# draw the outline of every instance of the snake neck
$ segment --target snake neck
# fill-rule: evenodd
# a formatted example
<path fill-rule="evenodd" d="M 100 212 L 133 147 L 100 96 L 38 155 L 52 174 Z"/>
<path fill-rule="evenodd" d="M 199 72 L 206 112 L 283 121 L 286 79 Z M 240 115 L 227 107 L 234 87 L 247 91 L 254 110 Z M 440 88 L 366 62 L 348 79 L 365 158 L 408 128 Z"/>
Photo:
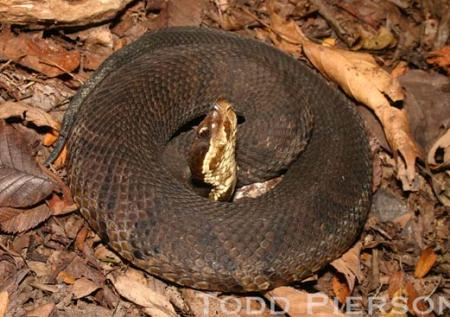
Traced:
<path fill-rule="evenodd" d="M 193 142 L 189 156 L 189 164 L 193 180 L 202 182 L 211 186 L 211 190 L 208 195 L 209 199 L 217 201 L 225 201 L 230 200 L 234 192 L 237 180 L 237 166 L 235 154 L 237 122 L 237 117 L 230 103 L 223 100 L 219 100 L 212 106 L 211 110 L 197 128 L 196 135 Z"/>

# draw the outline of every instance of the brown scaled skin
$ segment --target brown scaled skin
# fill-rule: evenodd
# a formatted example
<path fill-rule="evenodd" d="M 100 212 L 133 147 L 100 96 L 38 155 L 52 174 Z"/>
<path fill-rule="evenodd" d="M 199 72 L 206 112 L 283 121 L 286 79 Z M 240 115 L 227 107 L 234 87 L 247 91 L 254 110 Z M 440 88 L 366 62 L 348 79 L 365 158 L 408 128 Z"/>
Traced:
<path fill-rule="evenodd" d="M 210 111 L 205 118 L 199 125 L 196 130 L 196 135 L 190 150 L 188 162 L 191 172 L 192 179 L 210 185 L 212 188 L 209 194 L 210 200 L 223 201 L 228 201 L 232 197 L 236 184 L 236 172 L 237 168 L 236 164 L 235 153 L 237 121 L 236 115 L 231 104 L 224 100 L 218 100 L 212 107 Z"/>

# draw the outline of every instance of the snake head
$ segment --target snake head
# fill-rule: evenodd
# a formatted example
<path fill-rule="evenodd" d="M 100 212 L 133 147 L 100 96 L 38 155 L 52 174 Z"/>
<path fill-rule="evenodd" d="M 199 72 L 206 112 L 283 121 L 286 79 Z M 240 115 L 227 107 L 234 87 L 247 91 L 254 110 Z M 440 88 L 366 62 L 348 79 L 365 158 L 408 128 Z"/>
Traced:
<path fill-rule="evenodd" d="M 202 182 L 208 184 L 212 187 L 209 197 L 214 200 L 228 200 L 233 193 L 236 182 L 236 167 L 235 152 L 237 121 L 237 117 L 231 104 L 224 100 L 219 100 L 212 105 L 210 110 L 204 120 L 200 123 L 196 129 L 196 133 L 190 151 L 188 161 L 193 180 Z"/>

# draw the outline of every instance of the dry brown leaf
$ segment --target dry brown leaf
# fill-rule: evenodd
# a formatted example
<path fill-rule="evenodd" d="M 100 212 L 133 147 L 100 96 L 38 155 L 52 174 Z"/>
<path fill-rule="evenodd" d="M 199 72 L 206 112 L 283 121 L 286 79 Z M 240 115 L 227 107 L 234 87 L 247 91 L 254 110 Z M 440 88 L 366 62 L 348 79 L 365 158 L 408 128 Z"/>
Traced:
<path fill-rule="evenodd" d="M 394 36 L 391 31 L 387 28 L 382 26 L 374 35 L 372 32 L 368 32 L 361 27 L 358 27 L 361 37 L 360 48 L 368 50 L 381 50 L 387 48 L 396 46 L 396 40 Z"/>
<path fill-rule="evenodd" d="M 203 12 L 206 6 L 207 2 L 204 0 L 194 0 L 186 1 L 172 0 L 167 1 L 167 6 L 163 12 L 166 16 L 166 26 L 198 26 L 202 23 Z"/>
<path fill-rule="evenodd" d="M 427 155 L 427 163 L 431 169 L 438 169 L 450 167 L 450 128 L 443 135 L 434 142 L 429 151 Z"/>
<path fill-rule="evenodd" d="M 422 251 L 418 261 L 416 264 L 414 275 L 417 278 L 423 278 L 431 269 L 435 263 L 437 259 L 437 256 L 433 249 L 434 248 L 427 248 Z"/>
<path fill-rule="evenodd" d="M 70 51 L 66 49 L 57 42 L 50 38 L 44 39 L 40 33 L 21 33 L 15 37 L 10 30 L 4 28 L 0 35 L 0 57 L 7 60 L 11 60 L 24 66 L 51 77 L 55 77 L 65 73 L 69 73 L 76 69 L 80 63 L 80 53 L 74 49 Z"/>
<path fill-rule="evenodd" d="M 283 17 L 275 12 L 274 5 L 273 1 L 267 1 L 267 10 L 269 14 L 270 20 L 270 25 L 269 30 L 271 31 L 270 36 L 276 47 L 288 53 L 292 54 L 296 56 L 300 55 L 301 48 L 300 44 L 303 42 L 303 37 L 299 28 L 295 21 L 288 19 L 283 18 Z"/>
<path fill-rule="evenodd" d="M 6 101 L 0 105 L 0 119 L 4 119 L 12 117 L 18 117 L 27 122 L 31 122 L 37 126 L 41 127 L 44 126 L 51 127 L 53 130 L 58 131 L 60 127 L 60 123 L 56 120 L 49 114 L 40 108 L 32 107 L 23 103 L 19 102 Z"/>
<path fill-rule="evenodd" d="M 332 283 L 332 288 L 335 295 L 341 304 L 345 303 L 345 302 L 347 298 L 350 294 L 350 290 L 348 285 L 346 281 L 342 278 L 340 273 L 333 275 L 333 277 L 331 281 Z"/>
<path fill-rule="evenodd" d="M 7 311 L 9 300 L 9 296 L 7 291 L 4 291 L 0 292 L 0 317 L 5 317 Z"/>
<path fill-rule="evenodd" d="M 428 63 L 437 65 L 445 69 L 450 76 L 450 45 L 447 45 L 438 50 L 431 52 L 427 60 Z"/>
<path fill-rule="evenodd" d="M 76 280 L 72 287 L 71 291 L 75 299 L 76 299 L 82 298 L 89 295 L 101 287 L 92 281 L 86 278 L 81 278 Z"/>
<path fill-rule="evenodd" d="M 57 277 L 57 281 L 61 282 L 61 281 L 65 283 L 65 284 L 72 285 L 76 282 L 76 278 L 72 275 L 71 274 L 64 271 L 62 271 L 58 273 Z"/>
<path fill-rule="evenodd" d="M 405 287 L 405 294 L 407 297 L 407 305 L 409 312 L 415 316 L 420 317 L 432 317 L 435 315 L 431 312 L 428 312 L 429 308 L 425 301 L 420 296 L 415 289 L 411 281 L 407 281 Z"/>
<path fill-rule="evenodd" d="M 65 214 L 70 213 L 77 210 L 78 206 L 72 201 L 71 197 L 67 197 L 67 195 L 63 195 L 62 197 L 54 193 L 53 193 L 51 197 L 47 202 L 49 208 L 53 216 L 54 215 L 61 215 Z"/>
<path fill-rule="evenodd" d="M 75 240 L 75 246 L 79 251 L 83 251 L 86 238 L 89 232 L 89 230 L 86 226 L 82 228 L 78 233 Z"/>
<path fill-rule="evenodd" d="M 49 195 L 57 187 L 44 173 L 31 156 L 31 149 L 24 135 L 17 129 L 10 125 L 5 124 L 3 120 L 0 120 L 0 207 L 22 208 L 34 205 L 42 200 Z"/>
<path fill-rule="evenodd" d="M 404 288 L 404 273 L 401 271 L 397 271 L 390 276 L 389 283 L 388 294 L 390 298 L 393 298 L 396 293 L 400 290 Z"/>
<path fill-rule="evenodd" d="M 145 280 L 142 280 L 131 268 L 124 274 L 111 275 L 109 278 L 119 294 L 137 305 L 144 307 L 144 311 L 148 314 L 154 317 L 176 317 L 177 315 L 172 305 L 168 299 L 161 294 L 156 292 L 146 285 Z"/>
<path fill-rule="evenodd" d="M 304 291 L 297 290 L 291 287 L 279 287 L 267 293 L 266 297 L 270 300 L 274 301 L 291 317 L 308 317 L 312 316 L 319 317 L 345 317 L 346 315 L 340 312 L 338 308 L 328 296 L 322 293 L 316 293 L 312 294 Z"/>
<path fill-rule="evenodd" d="M 19 209 L 4 207 L 6 208 L 0 208 L 0 229 L 5 232 L 10 233 L 17 233 L 26 231 L 36 226 L 50 217 L 51 214 L 48 208 L 45 204 L 41 204 L 37 206 L 30 209 Z"/>
<path fill-rule="evenodd" d="M 360 266 L 360 255 L 362 246 L 362 242 L 358 242 L 349 250 L 339 258 L 330 263 L 336 270 L 344 275 L 346 280 L 351 294 L 354 288 L 356 280 L 361 281 L 362 277 L 363 277 Z"/>
<path fill-rule="evenodd" d="M 392 148 L 398 169 L 397 176 L 402 182 L 403 190 L 416 190 L 418 186 L 415 164 L 420 152 L 411 134 L 406 112 L 391 105 L 387 97 L 393 102 L 403 100 L 403 95 L 399 82 L 375 64 L 370 55 L 351 52 L 322 46 L 305 40 L 303 44 L 304 52 L 308 58 L 320 72 L 337 83 L 346 93 L 373 110 L 381 122 L 388 141 Z"/>
<path fill-rule="evenodd" d="M 96 0 L 72 1 L 60 0 L 45 1 L 39 0 L 0 0 L 0 19 L 2 23 L 17 24 L 45 25 L 48 27 L 55 26 L 79 26 L 104 21 L 112 18 L 120 11 L 126 7 L 132 0 L 104 0 L 100 1 Z"/>
<path fill-rule="evenodd" d="M 55 308 L 56 307 L 54 303 L 47 303 L 36 308 L 26 314 L 27 317 L 47 317 L 51 316 Z"/>
<path fill-rule="evenodd" d="M 49 276 L 51 273 L 51 269 L 46 263 L 38 261 L 34 261 L 28 260 L 26 263 L 30 270 L 34 272 L 34 274 L 38 277 L 42 277 Z"/>

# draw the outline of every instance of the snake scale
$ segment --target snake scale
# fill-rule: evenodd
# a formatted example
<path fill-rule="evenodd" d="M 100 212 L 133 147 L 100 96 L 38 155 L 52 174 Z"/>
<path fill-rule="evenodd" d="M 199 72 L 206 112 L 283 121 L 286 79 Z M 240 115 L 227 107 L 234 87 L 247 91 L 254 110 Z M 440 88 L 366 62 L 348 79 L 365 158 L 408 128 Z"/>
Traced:
<path fill-rule="evenodd" d="M 96 232 L 127 260 L 150 273 L 181 285 L 202 289 L 238 292 L 265 290 L 304 278 L 340 255 L 352 244 L 362 228 L 370 205 L 371 161 L 368 143 L 361 121 L 349 100 L 313 70 L 269 45 L 217 30 L 185 27 L 163 29 L 148 33 L 108 58 L 92 77 L 75 95 L 65 116 L 58 147 L 67 140 L 69 155 L 67 169 L 69 185 L 83 215 Z M 246 120 L 238 128 L 237 160 L 239 168 L 238 177 L 240 184 L 262 181 L 283 173 L 282 183 L 261 197 L 233 202 L 215 202 L 199 196 L 177 179 L 166 161 L 165 149 L 182 127 L 205 114 L 210 104 L 219 98 L 231 100 L 239 116 Z"/>

